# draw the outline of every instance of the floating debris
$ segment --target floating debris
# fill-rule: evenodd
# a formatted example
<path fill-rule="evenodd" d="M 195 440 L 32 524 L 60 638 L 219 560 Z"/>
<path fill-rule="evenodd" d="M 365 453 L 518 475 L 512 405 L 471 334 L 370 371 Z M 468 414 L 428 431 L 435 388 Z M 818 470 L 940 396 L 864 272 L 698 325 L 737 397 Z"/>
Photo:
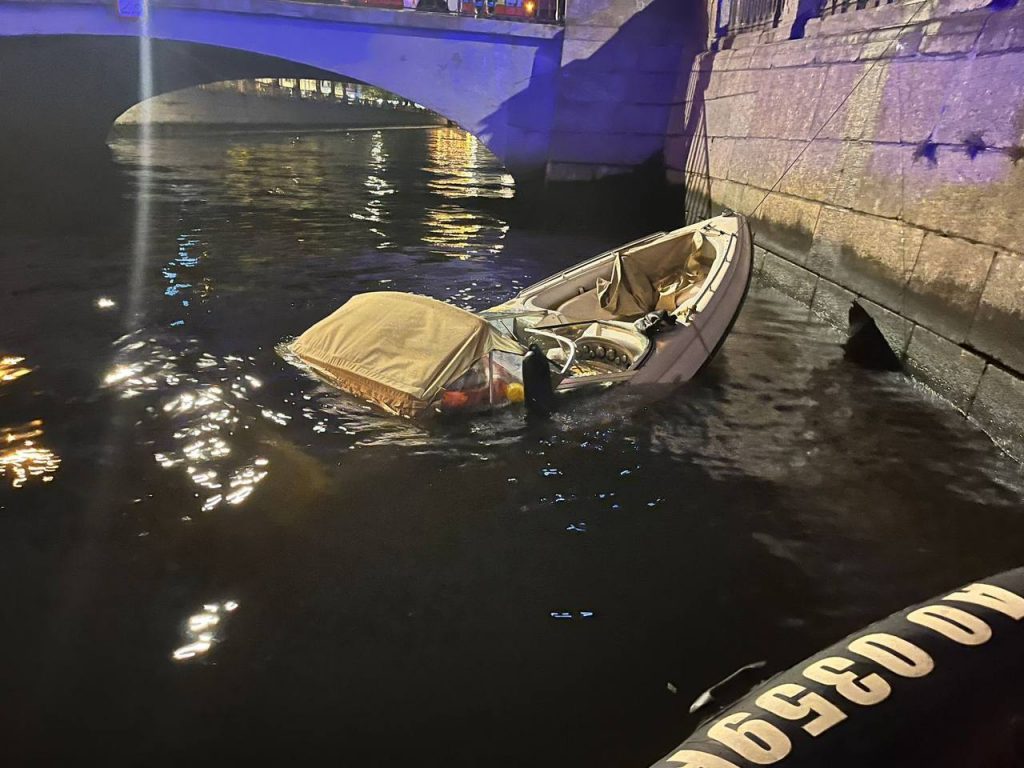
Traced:
<path fill-rule="evenodd" d="M 753 687 L 754 682 L 744 682 L 744 678 L 751 672 L 762 669 L 766 666 L 766 661 L 762 660 L 743 666 L 702 693 L 690 706 L 689 713 L 693 714 L 702 708 L 714 702 L 727 703 L 736 699 Z"/>

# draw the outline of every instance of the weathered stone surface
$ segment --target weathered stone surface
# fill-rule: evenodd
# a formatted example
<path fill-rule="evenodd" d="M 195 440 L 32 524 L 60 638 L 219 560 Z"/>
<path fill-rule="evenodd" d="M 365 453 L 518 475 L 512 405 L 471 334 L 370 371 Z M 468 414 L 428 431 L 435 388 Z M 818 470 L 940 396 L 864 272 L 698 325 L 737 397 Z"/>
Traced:
<path fill-rule="evenodd" d="M 878 66 L 887 68 L 887 75 L 885 84 L 880 93 L 880 107 L 875 128 L 869 135 L 874 141 L 898 142 L 916 144 L 932 134 L 940 120 L 948 91 L 963 77 L 964 61 L 957 59 L 915 59 L 887 61 Z"/>
<path fill-rule="evenodd" d="M 770 250 L 784 255 L 793 262 L 803 263 L 812 240 L 814 229 L 822 204 L 773 192 L 766 197 L 762 190 L 752 189 L 743 201 L 746 206 L 735 210 L 748 214 L 756 240 Z"/>
<path fill-rule="evenodd" d="M 611 176 L 625 174 L 634 170 L 634 166 L 626 164 L 621 165 L 605 164 L 597 164 L 590 162 L 550 162 L 547 168 L 546 177 L 549 182 L 577 182 L 594 181 Z"/>
<path fill-rule="evenodd" d="M 618 141 L 610 141 L 608 132 L 592 133 L 561 131 L 553 135 L 551 141 L 551 162 L 587 163 L 637 166 L 662 153 L 664 146 L 664 136 L 658 132 L 645 135 L 637 133 L 618 135 Z"/>
<path fill-rule="evenodd" d="M 971 11 L 983 10 L 987 13 L 991 6 L 991 0 L 938 0 L 934 4 L 934 10 L 931 17 L 946 17 Z"/>
<path fill-rule="evenodd" d="M 923 30 L 919 27 L 915 26 L 904 30 L 897 30 L 897 38 L 892 46 L 885 55 L 886 58 L 891 58 L 895 59 L 905 57 L 917 56 L 921 42 L 923 38 Z"/>
<path fill-rule="evenodd" d="M 754 54 L 750 62 L 750 68 L 753 70 L 765 70 L 771 68 L 772 52 L 772 45 L 759 45 L 754 48 Z"/>
<path fill-rule="evenodd" d="M 1024 252 L 1024 228 L 1021 224 L 1021 212 L 1024 208 L 1024 163 L 1015 164 L 1004 154 L 985 151 L 972 160 L 963 150 L 939 149 L 936 165 L 923 160 L 906 165 L 904 172 L 904 219 L 926 229 L 957 235 L 973 241 L 991 243 L 1011 251 Z"/>
<path fill-rule="evenodd" d="M 720 66 L 723 69 L 735 70 L 738 69 L 749 69 L 754 54 L 754 50 L 751 46 L 747 48 L 736 48 L 720 53 L 721 58 L 716 61 L 716 67 Z"/>
<path fill-rule="evenodd" d="M 735 139 L 731 144 L 728 179 L 769 190 L 778 182 L 789 165 L 799 154 L 805 146 L 805 142 L 766 138 Z"/>
<path fill-rule="evenodd" d="M 703 181 L 706 209 L 728 207 L 749 214 L 778 180 L 778 187 L 751 219 L 757 243 L 770 251 L 756 256 L 766 278 L 806 300 L 811 281 L 798 265 L 820 275 L 813 301 L 813 311 L 844 327 L 851 297 L 858 295 L 896 351 L 911 355 L 913 370 L 964 409 L 985 363 L 956 343 L 968 345 L 1012 368 L 1024 371 L 1024 259 L 1014 254 L 1024 251 L 1024 162 L 1013 163 L 1012 152 L 1024 138 L 1024 7 L 996 13 L 982 7 L 988 0 L 935 0 L 893 4 L 808 23 L 805 39 L 763 43 L 764 36 L 748 35 L 749 47 L 720 54 L 710 78 L 702 84 L 709 138 L 699 143 L 673 142 L 673 156 L 687 151 L 687 171 L 716 178 Z M 976 134 L 991 147 L 971 159 L 964 141 Z M 701 114 L 695 98 L 688 115 Z M 805 142 L 821 128 L 817 140 Z"/>
<path fill-rule="evenodd" d="M 879 135 L 877 128 L 883 107 L 889 63 L 858 62 L 847 64 L 836 64 L 829 67 L 813 120 L 814 129 L 821 138 L 856 140 L 886 140 L 890 138 L 883 134 Z"/>
<path fill-rule="evenodd" d="M 920 326 L 915 326 L 907 349 L 906 362 L 908 370 L 961 411 L 966 412 L 976 392 L 985 364 L 983 359 Z"/>
<path fill-rule="evenodd" d="M 831 44 L 818 50 L 813 61 L 820 64 L 828 64 L 846 62 L 854 62 L 858 60 L 861 52 L 861 44 L 858 42 L 842 43 L 830 40 Z"/>
<path fill-rule="evenodd" d="M 765 252 L 760 277 L 762 281 L 777 288 L 788 295 L 810 306 L 818 280 L 818 276 L 799 266 L 770 252 Z"/>
<path fill-rule="evenodd" d="M 903 314 L 954 341 L 963 342 L 966 338 L 995 255 L 995 247 L 976 245 L 962 240 L 929 233 L 924 240 L 904 297 Z"/>
<path fill-rule="evenodd" d="M 668 125 L 669 107 L 665 105 L 622 104 L 588 101 L 576 101 L 569 98 L 561 100 L 564 108 L 556 114 L 554 124 L 555 130 L 579 133 L 592 133 L 643 134 L 658 130 L 657 126 Z"/>
<path fill-rule="evenodd" d="M 570 64 L 578 61 L 590 59 L 612 35 L 608 34 L 604 39 L 596 40 L 582 39 L 575 35 L 570 39 L 564 40 L 562 48 L 562 66 L 566 66 Z M 608 29 L 609 33 L 614 32 Z"/>
<path fill-rule="evenodd" d="M 759 79 L 758 94 L 754 115 L 751 123 L 750 135 L 769 138 L 782 137 L 793 139 L 810 139 L 815 126 L 813 106 L 820 97 L 825 80 L 826 71 L 821 66 L 802 69 L 791 69 L 765 70 Z"/>
<path fill-rule="evenodd" d="M 631 103 L 633 79 L 625 73 L 600 73 L 592 72 L 585 68 L 562 70 L 559 74 L 559 91 L 576 104 L 586 102 Z"/>
<path fill-rule="evenodd" d="M 747 32 L 730 35 L 720 39 L 719 44 L 724 48 L 735 51 L 748 51 L 752 52 L 754 46 L 758 45 L 761 41 L 760 35 L 756 32 Z"/>
<path fill-rule="evenodd" d="M 682 102 L 673 104 L 669 107 L 668 120 L 666 131 L 666 136 L 677 136 L 689 133 L 693 133 L 692 129 L 687 130 L 688 117 L 693 106 L 693 102 Z"/>
<path fill-rule="evenodd" d="M 639 72 L 662 72 L 674 75 L 678 74 L 681 61 L 681 55 L 678 45 L 662 45 L 658 46 L 645 46 L 640 48 L 636 65 Z"/>
<path fill-rule="evenodd" d="M 827 208 L 822 209 L 806 266 L 811 269 L 859 293 L 869 296 L 895 310 L 899 310 L 904 288 L 910 276 L 924 236 L 923 231 L 900 222 L 857 213 L 845 209 Z"/>
<path fill-rule="evenodd" d="M 726 70 L 728 71 L 715 72 L 712 77 L 703 80 L 702 95 L 705 100 L 710 100 L 725 96 L 731 96 L 735 94 L 757 90 L 752 87 L 750 81 L 753 75 L 750 70 Z"/>
<path fill-rule="evenodd" d="M 966 53 L 974 48 L 986 20 L 985 15 L 971 14 L 964 17 L 954 17 L 931 22 L 924 26 L 924 37 L 919 48 L 920 52 L 927 55 Z"/>
<path fill-rule="evenodd" d="M 763 192 L 748 186 L 729 181 L 711 178 L 710 182 L 711 196 L 716 209 L 727 209 L 742 213 L 746 213 L 754 209 L 763 196 Z"/>
<path fill-rule="evenodd" d="M 989 364 L 982 376 L 970 409 L 970 416 L 1002 447 L 1011 455 L 1024 462 L 1024 380 L 994 366 Z"/>
<path fill-rule="evenodd" d="M 687 72 L 681 71 L 677 79 L 672 101 L 676 104 L 692 101 L 699 83 L 706 83 L 701 89 L 701 98 L 706 91 L 706 85 L 712 81 L 710 72 L 699 70 L 699 64 L 695 62 L 692 69 Z"/>
<path fill-rule="evenodd" d="M 1024 372 L 1024 257 L 1010 253 L 998 253 L 994 259 L 968 339 L 972 345 L 1018 371 Z"/>
<path fill-rule="evenodd" d="M 941 117 L 935 130 L 934 139 L 940 143 L 960 144 L 969 133 L 979 133 L 986 143 L 993 146 L 1007 147 L 1019 143 L 1024 129 L 1024 51 L 1012 53 L 965 58 L 956 75 L 956 79 L 947 83 L 948 92 Z"/>
<path fill-rule="evenodd" d="M 752 117 L 757 109 L 757 93 L 752 91 L 748 93 L 741 93 L 730 95 L 725 94 L 712 98 L 705 99 L 703 103 L 705 126 L 708 135 L 715 136 L 745 137 L 749 135 Z"/>
<path fill-rule="evenodd" d="M 913 150 L 901 145 L 860 142 L 842 142 L 839 147 L 837 160 L 840 166 L 834 189 L 833 200 L 836 205 L 887 218 L 896 218 L 902 213 L 903 203 L 902 166 Z"/>
<path fill-rule="evenodd" d="M 805 39 L 800 40 L 784 41 L 772 46 L 773 54 L 771 64 L 772 68 L 793 67 L 803 66 L 813 62 L 816 52 L 816 46 Z"/>
<path fill-rule="evenodd" d="M 838 328 L 844 329 L 848 327 L 848 310 L 858 295 L 825 278 L 820 278 L 818 282 L 811 307 L 813 312 Z"/>
<path fill-rule="evenodd" d="M 1024 8 L 1019 7 L 1003 11 L 997 16 L 992 17 L 979 36 L 977 47 L 978 53 L 998 52 L 1024 48 Z"/>
<path fill-rule="evenodd" d="M 639 77 L 632 78 L 629 95 L 624 103 L 643 104 L 668 104 L 672 103 L 677 81 L 677 74 L 659 73 L 640 73 Z"/>
<path fill-rule="evenodd" d="M 727 178 L 732 162 L 732 148 L 741 140 L 724 138 L 712 138 L 705 143 L 703 148 L 707 156 L 707 173 L 717 178 Z M 698 153 L 691 151 L 691 155 L 696 158 Z"/>
<path fill-rule="evenodd" d="M 712 64 L 696 52 L 687 20 L 665 4 L 646 0 L 576 0 L 568 6 L 557 66 L 551 74 L 555 87 L 547 161 L 548 172 L 596 178 L 624 167 L 662 159 L 666 134 L 693 134 L 683 120 L 670 127 L 669 118 L 673 106 L 702 99 L 701 83 L 709 78 Z M 494 114 L 537 115 L 552 109 L 545 103 L 529 104 L 525 95 L 538 92 L 536 72 L 530 77 L 516 79 L 515 86 L 522 91 L 509 102 L 500 106 Z M 501 69 L 491 69 L 491 76 L 501 79 Z M 592 173 L 573 166 L 594 165 Z"/>
<path fill-rule="evenodd" d="M 652 0 L 632 0 L 628 3 L 607 2 L 609 0 L 574 0 L 567 8 L 569 21 L 578 24 L 611 26 L 619 27 L 628 22 L 636 15 L 644 11 L 646 7 L 651 6 Z"/>
<path fill-rule="evenodd" d="M 878 59 L 891 57 L 895 53 L 900 50 L 897 46 L 897 42 L 892 40 L 874 40 L 866 43 L 862 46 L 858 56 L 858 61 L 872 61 Z"/>
<path fill-rule="evenodd" d="M 798 149 L 799 157 L 782 179 L 778 188 L 784 193 L 825 203 L 834 203 L 836 189 L 842 178 L 843 159 L 839 151 L 840 143 L 820 139 L 811 143 L 801 142 Z"/>

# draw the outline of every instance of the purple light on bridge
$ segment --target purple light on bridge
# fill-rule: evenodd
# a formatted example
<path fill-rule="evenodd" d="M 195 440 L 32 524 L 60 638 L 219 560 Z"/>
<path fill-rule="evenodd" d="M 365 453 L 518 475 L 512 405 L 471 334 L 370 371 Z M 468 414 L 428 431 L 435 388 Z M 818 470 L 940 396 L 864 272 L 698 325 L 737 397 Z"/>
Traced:
<path fill-rule="evenodd" d="M 143 0 L 117 0 L 117 11 L 119 16 L 123 18 L 141 18 L 143 14 L 144 8 Z"/>

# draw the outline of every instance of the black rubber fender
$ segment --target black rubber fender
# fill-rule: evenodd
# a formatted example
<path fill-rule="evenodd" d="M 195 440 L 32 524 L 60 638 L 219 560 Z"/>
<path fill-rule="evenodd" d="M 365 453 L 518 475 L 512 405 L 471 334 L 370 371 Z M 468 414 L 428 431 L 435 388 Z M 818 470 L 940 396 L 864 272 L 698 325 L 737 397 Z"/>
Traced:
<path fill-rule="evenodd" d="M 551 369 L 550 362 L 541 349 L 535 345 L 530 345 L 529 349 L 523 359 L 522 366 L 522 377 L 525 395 L 524 401 L 528 414 L 538 417 L 547 417 L 556 410 L 557 403 L 551 379 Z"/>
<path fill-rule="evenodd" d="M 850 766 L 911 768 L 915 766 L 1024 766 L 1024 568 L 1018 568 L 948 592 L 894 614 L 846 638 L 775 677 L 708 720 L 672 752 L 655 764 L 656 768 L 740 768 L 778 764 L 781 768 Z"/>

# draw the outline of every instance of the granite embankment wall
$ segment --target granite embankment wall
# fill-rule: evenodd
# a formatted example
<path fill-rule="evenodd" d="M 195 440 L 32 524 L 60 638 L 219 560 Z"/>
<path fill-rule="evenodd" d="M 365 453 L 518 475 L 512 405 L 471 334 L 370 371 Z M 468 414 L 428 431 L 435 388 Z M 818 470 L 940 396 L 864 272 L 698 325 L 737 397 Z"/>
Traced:
<path fill-rule="evenodd" d="M 706 40 L 706 26 L 696 23 L 701 14 L 692 12 L 699 0 L 569 0 L 567 7 L 546 176 L 548 182 L 585 182 L 629 174 L 648 163 L 660 165 L 668 118 L 672 106 L 681 63 L 689 50 L 691 59 Z"/>
<path fill-rule="evenodd" d="M 315 99 L 239 92 L 225 89 L 207 90 L 200 88 L 189 88 L 154 97 L 145 104 L 150 120 L 159 131 L 171 133 L 212 130 L 274 128 L 330 129 L 335 128 L 412 126 L 444 124 L 446 120 L 427 110 L 396 109 Z M 136 132 L 144 113 L 142 105 L 136 105 L 123 114 L 112 127 L 114 135 Z"/>
<path fill-rule="evenodd" d="M 850 303 L 859 297 L 910 371 L 984 427 L 1011 454 L 1024 459 L 1024 151 L 1024 7 L 979 7 L 975 0 L 930 0 L 863 9 L 808 22 L 803 39 L 788 40 L 789 29 L 738 35 L 697 56 L 681 77 L 666 144 L 666 162 L 673 180 L 687 186 L 687 217 L 695 221 L 724 206 L 753 216 L 759 274 L 842 326 Z"/>

